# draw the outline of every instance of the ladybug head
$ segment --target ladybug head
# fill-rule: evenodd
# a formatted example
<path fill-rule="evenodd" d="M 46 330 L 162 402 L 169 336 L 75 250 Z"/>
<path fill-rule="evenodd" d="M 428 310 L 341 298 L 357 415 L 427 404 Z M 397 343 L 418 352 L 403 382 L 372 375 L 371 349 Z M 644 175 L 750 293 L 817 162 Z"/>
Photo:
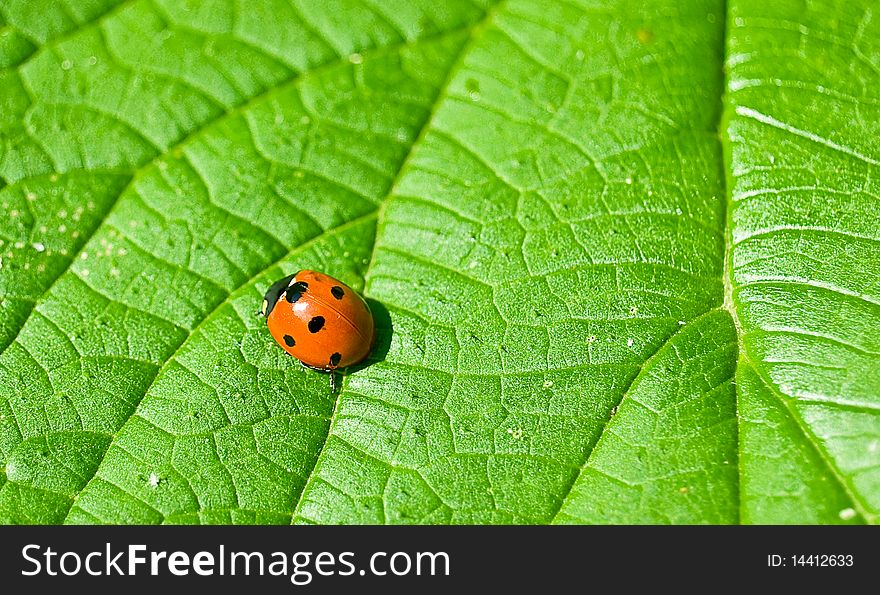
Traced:
<path fill-rule="evenodd" d="M 268 317 L 278 301 L 287 288 L 294 277 L 294 275 L 290 275 L 273 283 L 265 293 L 260 312 L 263 317 Z"/>

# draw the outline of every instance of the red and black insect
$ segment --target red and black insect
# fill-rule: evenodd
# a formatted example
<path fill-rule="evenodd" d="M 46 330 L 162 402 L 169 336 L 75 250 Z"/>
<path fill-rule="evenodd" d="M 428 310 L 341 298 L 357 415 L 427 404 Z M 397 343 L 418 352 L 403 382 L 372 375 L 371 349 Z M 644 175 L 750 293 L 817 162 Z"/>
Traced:
<path fill-rule="evenodd" d="M 375 340 L 375 328 L 372 314 L 365 300 L 347 285 L 327 275 L 310 270 L 302 270 L 274 283 L 265 294 L 260 313 L 266 318 L 269 331 L 278 344 L 305 366 L 331 374 L 331 385 L 335 391 L 335 370 L 362 362 L 371 351 Z"/>

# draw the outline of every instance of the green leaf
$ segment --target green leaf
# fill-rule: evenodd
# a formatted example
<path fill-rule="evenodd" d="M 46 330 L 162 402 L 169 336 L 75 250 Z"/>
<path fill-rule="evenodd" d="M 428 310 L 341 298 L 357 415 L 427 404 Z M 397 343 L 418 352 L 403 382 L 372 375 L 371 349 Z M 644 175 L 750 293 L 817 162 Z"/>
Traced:
<path fill-rule="evenodd" d="M 740 354 L 737 371 L 740 442 L 741 509 L 743 521 L 763 523 L 829 523 L 860 519 L 877 523 L 880 510 L 880 256 L 880 206 L 878 202 L 880 154 L 875 138 L 880 129 L 880 105 L 871 90 L 880 82 L 880 15 L 870 1 L 801 7 L 745 3 L 732 8 L 729 30 L 727 125 L 729 172 L 732 303 L 740 326 Z"/>
<path fill-rule="evenodd" d="M 0 8 L 0 404 L 0 522 L 17 523 L 877 523 L 880 509 L 880 219 L 878 210 L 880 23 L 871 2 L 676 2 L 509 0 L 498 4 L 384 0 L 237 3 L 128 0 L 64 3 L 2 0 Z M 323 270 L 365 293 L 377 319 L 377 345 L 367 362 L 347 371 L 336 395 L 325 376 L 303 368 L 275 345 L 256 310 L 269 283 L 304 267 Z"/>

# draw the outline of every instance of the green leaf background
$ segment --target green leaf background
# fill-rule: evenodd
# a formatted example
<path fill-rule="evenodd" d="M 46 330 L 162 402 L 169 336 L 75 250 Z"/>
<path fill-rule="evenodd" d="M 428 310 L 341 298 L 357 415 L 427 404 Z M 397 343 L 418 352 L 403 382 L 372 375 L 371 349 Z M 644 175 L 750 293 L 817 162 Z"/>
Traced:
<path fill-rule="evenodd" d="M 0 494 L 0 522 L 12 523 L 877 523 L 880 503 L 880 11 L 872 0 L 603 1 L 217 0 L 0 0 Z M 378 349 L 331 394 L 327 377 L 304 369 L 275 345 L 255 311 L 269 283 L 300 268 L 320 268 L 364 292 L 377 314 Z"/>

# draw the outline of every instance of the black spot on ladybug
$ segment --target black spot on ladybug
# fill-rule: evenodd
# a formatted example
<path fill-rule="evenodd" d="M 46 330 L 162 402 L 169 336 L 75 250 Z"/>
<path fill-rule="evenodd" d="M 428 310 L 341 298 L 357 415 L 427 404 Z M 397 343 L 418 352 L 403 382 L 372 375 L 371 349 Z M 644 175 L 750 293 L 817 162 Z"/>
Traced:
<path fill-rule="evenodd" d="M 331 293 L 337 300 L 341 300 L 344 296 L 344 292 L 342 288 L 338 286 L 334 286 L 330 289 Z"/>
<path fill-rule="evenodd" d="M 329 361 L 331 366 L 337 366 L 339 363 L 341 359 L 341 354 L 337 352 L 334 352 L 330 357 Z"/>
<path fill-rule="evenodd" d="M 306 292 L 308 288 L 308 284 L 304 282 L 298 282 L 291 284 L 286 293 L 286 298 L 289 303 L 294 303 L 299 300 L 302 294 Z"/>
<path fill-rule="evenodd" d="M 320 331 L 323 327 L 325 323 L 325 320 L 323 316 L 314 316 L 308 323 L 308 328 L 311 333 L 316 333 Z"/>
<path fill-rule="evenodd" d="M 291 336 L 287 334 L 286 333 L 283 337 L 284 343 L 289 347 L 294 347 L 296 343 L 295 344 L 295 339 Z"/>

